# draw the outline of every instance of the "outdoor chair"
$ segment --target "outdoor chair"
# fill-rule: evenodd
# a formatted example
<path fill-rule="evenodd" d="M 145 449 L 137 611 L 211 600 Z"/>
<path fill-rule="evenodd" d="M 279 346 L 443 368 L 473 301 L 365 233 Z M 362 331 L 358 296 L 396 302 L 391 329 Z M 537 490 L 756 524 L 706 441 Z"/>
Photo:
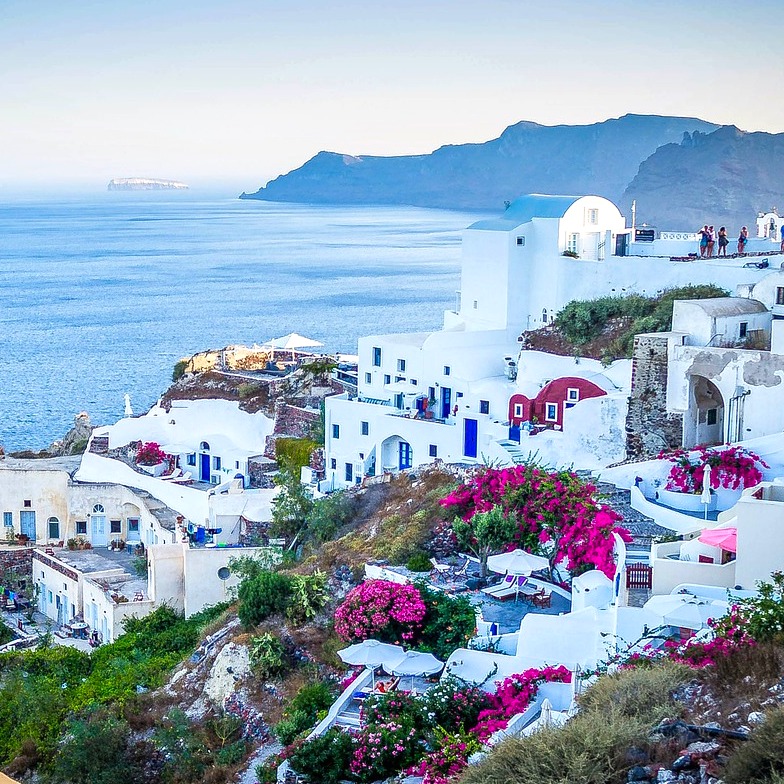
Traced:
<path fill-rule="evenodd" d="M 466 576 L 470 565 L 470 559 L 466 558 L 466 559 L 462 566 L 452 571 L 452 576 L 455 578 L 461 578 Z"/>
<path fill-rule="evenodd" d="M 552 596 L 551 592 L 547 592 L 543 589 L 531 597 L 532 604 L 536 607 L 541 608 L 547 608 L 551 607 Z"/>
<path fill-rule="evenodd" d="M 506 575 L 501 582 L 481 589 L 481 592 L 489 596 L 494 597 L 499 593 L 509 590 L 510 587 L 513 587 L 514 579 L 514 575 Z"/>
<path fill-rule="evenodd" d="M 431 579 L 437 580 L 441 580 L 442 582 L 446 582 L 447 578 L 452 572 L 452 567 L 447 564 L 440 564 L 435 558 L 431 558 L 430 561 L 433 567 L 430 573 Z"/>
<path fill-rule="evenodd" d="M 180 477 L 169 480 L 175 484 L 187 484 L 193 482 L 192 473 L 189 471 Z"/>

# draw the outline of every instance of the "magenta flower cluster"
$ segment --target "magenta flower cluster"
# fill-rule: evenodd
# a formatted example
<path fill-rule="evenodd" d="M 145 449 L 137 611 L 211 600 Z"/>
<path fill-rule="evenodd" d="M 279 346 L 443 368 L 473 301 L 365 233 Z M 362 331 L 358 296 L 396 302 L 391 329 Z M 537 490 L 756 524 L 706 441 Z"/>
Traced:
<path fill-rule="evenodd" d="M 418 589 L 411 584 L 400 584 L 383 580 L 367 580 L 351 590 L 334 614 L 335 630 L 339 637 L 346 641 L 360 641 L 370 638 L 376 638 L 395 642 L 401 639 L 405 641 L 412 640 L 421 627 L 426 613 L 426 606 Z"/>
<path fill-rule="evenodd" d="M 736 490 L 754 486 L 760 482 L 763 476 L 761 468 L 770 467 L 756 453 L 739 446 L 727 446 L 725 447 L 697 447 L 694 451 L 678 450 L 667 453 L 659 453 L 659 459 L 670 460 L 673 464 L 669 474 L 666 489 L 677 492 L 698 494 L 703 492 L 704 465 L 711 465 L 711 487 L 716 490 L 720 487 Z"/>
<path fill-rule="evenodd" d="M 502 469 L 482 468 L 466 483 L 460 486 L 441 501 L 442 506 L 468 522 L 478 512 L 487 512 L 495 506 L 501 507 L 506 515 L 514 518 L 518 528 L 513 544 L 534 552 L 548 545 L 555 549 L 554 563 L 566 562 L 566 567 L 575 574 L 590 568 L 599 569 L 612 579 L 615 571 L 613 534 L 618 533 L 625 542 L 632 541 L 629 533 L 618 525 L 622 517 L 612 509 L 598 502 L 595 497 L 597 490 L 593 484 L 584 482 L 571 471 L 549 471 L 532 465 L 520 465 Z"/>

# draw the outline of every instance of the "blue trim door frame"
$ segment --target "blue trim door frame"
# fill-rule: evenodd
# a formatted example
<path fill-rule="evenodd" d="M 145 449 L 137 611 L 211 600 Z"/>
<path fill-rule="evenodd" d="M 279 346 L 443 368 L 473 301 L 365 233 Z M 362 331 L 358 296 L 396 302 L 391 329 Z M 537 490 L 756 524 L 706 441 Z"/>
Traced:
<path fill-rule="evenodd" d="M 201 453 L 200 458 L 200 470 L 199 479 L 203 482 L 210 482 L 211 466 L 211 455 L 208 453 Z"/>
<path fill-rule="evenodd" d="M 478 422 L 476 419 L 466 418 L 464 421 L 464 455 L 467 457 L 476 458 L 478 454 Z"/>

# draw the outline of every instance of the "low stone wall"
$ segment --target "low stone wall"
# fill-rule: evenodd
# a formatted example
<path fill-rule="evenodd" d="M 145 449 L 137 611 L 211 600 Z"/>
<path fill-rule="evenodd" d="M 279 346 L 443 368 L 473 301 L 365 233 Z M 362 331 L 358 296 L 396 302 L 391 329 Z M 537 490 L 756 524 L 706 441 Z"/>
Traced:
<path fill-rule="evenodd" d="M 248 465 L 249 487 L 256 489 L 270 489 L 274 488 L 273 474 L 278 470 L 278 464 L 274 461 L 262 455 L 249 458 Z"/>
<path fill-rule="evenodd" d="M 30 547 L 10 547 L 6 548 L 0 548 L 0 572 L 4 572 L 12 570 L 16 572 L 19 576 L 28 576 L 32 575 L 32 559 L 34 548 Z"/>

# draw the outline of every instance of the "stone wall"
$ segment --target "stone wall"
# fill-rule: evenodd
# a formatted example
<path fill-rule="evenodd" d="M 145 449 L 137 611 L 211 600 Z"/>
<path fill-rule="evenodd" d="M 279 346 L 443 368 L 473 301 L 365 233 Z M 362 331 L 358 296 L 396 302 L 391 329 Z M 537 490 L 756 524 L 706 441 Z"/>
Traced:
<path fill-rule="evenodd" d="M 109 450 L 109 435 L 103 436 L 94 436 L 90 444 L 90 452 L 93 453 L 103 455 L 107 454 Z"/>
<path fill-rule="evenodd" d="M 32 559 L 34 548 L 30 547 L 15 547 L 0 549 L 0 573 L 11 570 L 15 571 L 18 575 L 30 576 L 32 573 Z"/>
<path fill-rule="evenodd" d="M 240 536 L 240 543 L 247 546 L 256 546 L 268 544 L 269 540 L 268 534 L 270 522 L 251 521 L 243 518 L 243 532 Z"/>
<path fill-rule="evenodd" d="M 683 432 L 683 415 L 667 413 L 668 334 L 644 334 L 635 336 L 633 351 L 631 389 L 626 425 L 626 444 L 627 460 L 641 460 L 655 457 L 660 451 L 681 447 Z"/>
<path fill-rule="evenodd" d="M 295 438 L 310 438 L 313 428 L 318 422 L 320 414 L 318 407 L 314 410 L 289 404 L 282 400 L 277 400 L 275 406 L 273 433 L 266 439 L 264 455 L 269 459 L 275 459 L 275 442 L 278 437 Z"/>
<path fill-rule="evenodd" d="M 274 487 L 273 474 L 277 471 L 278 467 L 276 462 L 263 456 L 256 456 L 248 459 L 248 465 L 249 487 L 259 489 L 270 489 Z"/>

